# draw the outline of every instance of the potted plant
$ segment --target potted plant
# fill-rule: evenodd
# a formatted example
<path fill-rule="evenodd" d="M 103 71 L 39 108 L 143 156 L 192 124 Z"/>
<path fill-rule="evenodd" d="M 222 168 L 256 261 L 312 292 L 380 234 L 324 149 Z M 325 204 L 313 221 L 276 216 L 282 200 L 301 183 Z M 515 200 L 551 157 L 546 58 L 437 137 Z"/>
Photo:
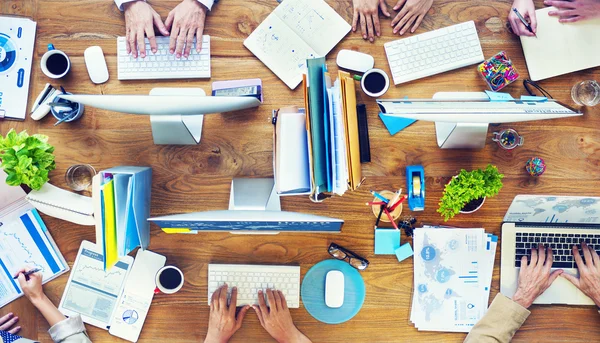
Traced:
<path fill-rule="evenodd" d="M 37 134 L 29 136 L 25 130 L 17 134 L 13 128 L 3 138 L 0 134 L 0 156 L 1 162 L 0 166 L 7 173 L 6 184 L 13 186 L 25 185 L 35 190 L 39 190 L 49 179 L 48 175 L 50 171 L 55 169 L 54 147 L 47 143 L 48 137 L 44 135 Z"/>
<path fill-rule="evenodd" d="M 503 174 L 500 174 L 496 166 L 489 164 L 485 170 L 478 169 L 469 172 L 464 169 L 449 182 L 446 186 L 437 211 L 443 216 L 445 221 L 447 221 L 459 213 L 470 213 L 474 212 L 480 208 L 487 197 L 492 197 L 498 194 L 503 185 L 502 182 Z"/>

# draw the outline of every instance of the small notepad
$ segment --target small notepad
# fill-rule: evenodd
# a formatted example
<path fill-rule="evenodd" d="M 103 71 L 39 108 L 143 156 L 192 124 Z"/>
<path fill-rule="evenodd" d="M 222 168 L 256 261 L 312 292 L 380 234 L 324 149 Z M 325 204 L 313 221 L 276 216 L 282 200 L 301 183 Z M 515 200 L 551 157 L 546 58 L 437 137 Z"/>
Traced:
<path fill-rule="evenodd" d="M 400 247 L 400 231 L 393 229 L 375 229 L 375 254 L 391 255 L 395 255 L 395 250 Z"/>

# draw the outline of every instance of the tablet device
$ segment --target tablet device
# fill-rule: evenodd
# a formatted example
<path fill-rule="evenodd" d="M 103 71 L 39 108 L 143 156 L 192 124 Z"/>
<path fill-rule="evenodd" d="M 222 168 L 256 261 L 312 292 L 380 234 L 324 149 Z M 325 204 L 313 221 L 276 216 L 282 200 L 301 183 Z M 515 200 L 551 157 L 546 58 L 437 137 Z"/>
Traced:
<path fill-rule="evenodd" d="M 58 310 L 67 316 L 79 314 L 85 323 L 107 330 L 113 317 L 113 313 L 121 297 L 125 283 L 134 260 L 131 256 L 122 257 L 114 266 L 105 272 L 104 267 L 104 258 L 102 254 L 102 249 L 95 244 L 84 240 L 80 247 L 61 300 Z"/>

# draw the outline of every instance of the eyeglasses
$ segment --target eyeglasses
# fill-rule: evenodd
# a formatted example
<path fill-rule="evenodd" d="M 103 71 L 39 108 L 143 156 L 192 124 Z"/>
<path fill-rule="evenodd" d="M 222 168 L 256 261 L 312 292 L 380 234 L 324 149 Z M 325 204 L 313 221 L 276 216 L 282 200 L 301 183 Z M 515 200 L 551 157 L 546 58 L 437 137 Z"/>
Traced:
<path fill-rule="evenodd" d="M 353 252 L 338 245 L 334 243 L 331 243 L 328 249 L 329 254 L 333 257 L 339 260 L 346 260 L 350 265 L 359 270 L 364 270 L 369 266 L 369 261 L 361 257 Z"/>
<path fill-rule="evenodd" d="M 530 96 L 544 96 L 550 99 L 554 99 L 553 98 L 549 93 L 535 82 L 527 79 L 523 81 L 523 84 L 526 90 Z M 537 90 L 538 92 L 535 91 Z M 540 94 L 537 93 L 539 92 Z"/>

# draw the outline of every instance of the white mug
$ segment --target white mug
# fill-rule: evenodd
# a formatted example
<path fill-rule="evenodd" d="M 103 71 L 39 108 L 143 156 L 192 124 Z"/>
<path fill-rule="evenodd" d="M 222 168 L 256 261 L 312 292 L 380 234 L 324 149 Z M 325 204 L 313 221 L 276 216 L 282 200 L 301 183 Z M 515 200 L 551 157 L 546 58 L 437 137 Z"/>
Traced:
<path fill-rule="evenodd" d="M 182 287 L 184 283 L 184 275 L 182 271 L 178 268 L 174 266 L 164 266 L 158 271 L 156 275 L 155 280 L 156 285 L 155 294 L 157 294 L 161 292 L 165 294 L 173 294 L 179 291 Z M 180 282 L 176 285 L 167 285 L 163 284 L 164 280 L 161 282 L 161 276 L 165 271 L 170 272 L 177 272 L 180 278 Z M 168 280 L 171 281 L 173 280 Z"/>
<path fill-rule="evenodd" d="M 63 77 L 69 72 L 71 65 L 69 57 L 62 51 L 56 50 L 52 44 L 48 44 L 48 50 L 42 57 L 40 64 L 43 73 L 48 77 L 54 79 L 58 79 Z M 54 55 L 62 55 L 66 60 L 66 67 L 63 65 L 51 65 L 49 66 L 48 62 L 49 58 Z M 60 71 L 54 70 L 58 67 Z M 59 61 L 63 62 L 64 60 Z"/>
<path fill-rule="evenodd" d="M 368 96 L 376 98 L 381 96 L 385 94 L 389 88 L 390 84 L 389 78 L 385 71 L 375 68 L 367 71 L 363 74 L 361 81 L 361 86 L 363 90 Z M 370 83 L 366 84 L 364 83 L 371 81 Z M 375 80 L 371 79 L 375 76 Z M 376 87 L 376 89 L 373 88 Z"/>

